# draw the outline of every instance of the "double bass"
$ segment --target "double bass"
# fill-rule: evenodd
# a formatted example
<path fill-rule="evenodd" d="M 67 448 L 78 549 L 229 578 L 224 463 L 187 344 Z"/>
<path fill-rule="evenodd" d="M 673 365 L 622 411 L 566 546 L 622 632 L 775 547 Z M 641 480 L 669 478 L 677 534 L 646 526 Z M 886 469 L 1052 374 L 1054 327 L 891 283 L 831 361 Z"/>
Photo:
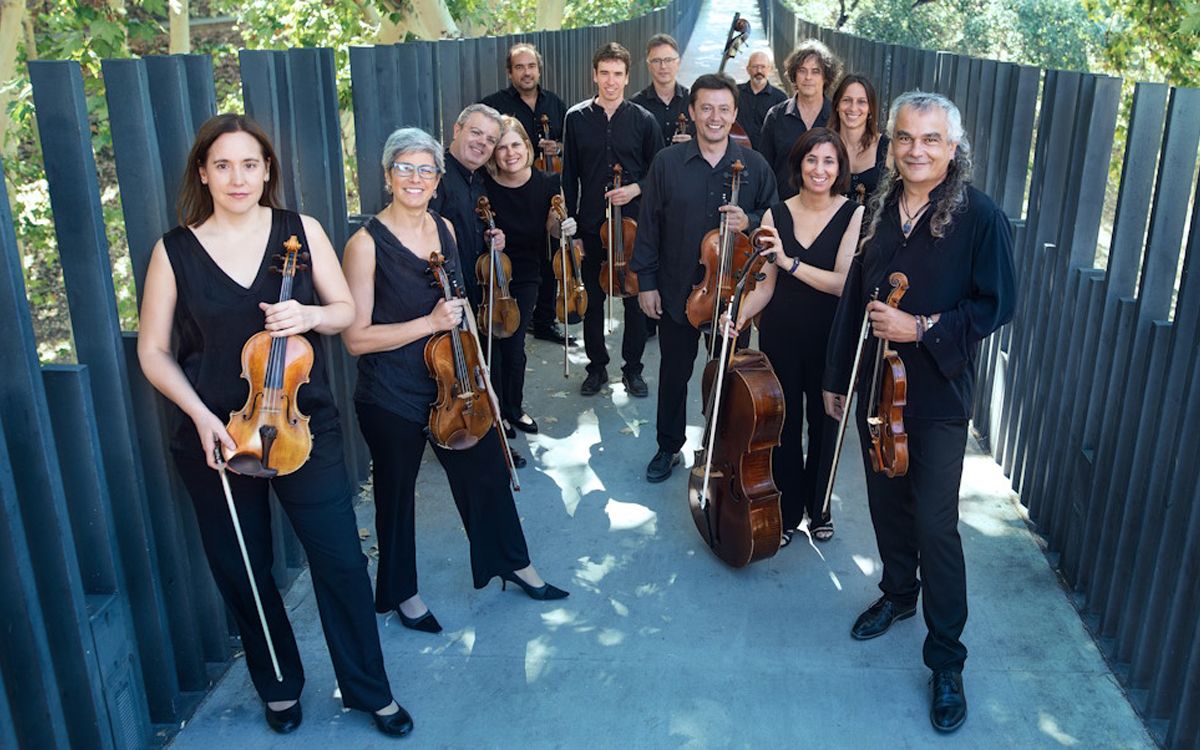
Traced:
<path fill-rule="evenodd" d="M 772 479 L 772 450 L 779 445 L 785 412 L 783 389 L 764 353 L 749 349 L 733 352 L 731 338 L 722 334 L 720 356 L 707 363 L 702 381 L 706 420 L 703 448 L 697 451 L 688 484 L 689 507 L 698 532 L 716 555 L 730 566 L 739 567 L 773 556 L 778 550 L 782 533 L 780 494 Z M 762 272 L 752 269 L 759 256 L 769 256 L 756 241 L 752 257 L 743 264 L 737 283 L 729 295 L 730 318 L 735 321 L 749 280 Z"/>
<path fill-rule="evenodd" d="M 637 224 L 635 220 L 622 215 L 622 206 L 615 205 L 611 199 L 607 203 L 607 217 L 601 226 L 601 239 L 606 251 L 606 259 L 601 263 L 600 274 L 600 286 L 608 298 L 608 318 L 612 317 L 612 297 L 624 298 L 636 296 L 639 291 L 636 273 L 628 269 L 628 261 L 632 256 L 636 236 Z M 623 167 L 618 163 L 613 165 L 613 177 L 612 190 L 622 188 Z"/>
<path fill-rule="evenodd" d="M 551 259 L 556 281 L 556 317 L 564 326 L 563 353 L 564 377 L 569 377 L 568 345 L 569 339 L 569 324 L 581 322 L 587 308 L 588 297 L 581 275 L 582 241 L 563 236 L 560 229 L 560 246 Z M 560 194 L 551 197 L 551 208 L 561 225 L 567 218 L 564 197 Z"/>
<path fill-rule="evenodd" d="M 750 27 L 749 22 L 740 16 L 740 13 L 735 13 L 733 20 L 727 34 L 727 38 L 722 53 L 722 58 L 718 70 L 718 74 L 724 74 L 727 63 L 737 55 L 742 45 L 748 40 Z M 741 125 L 736 121 L 732 124 L 730 135 L 732 140 L 745 148 L 752 148 L 751 143 L 747 133 Z"/>
<path fill-rule="evenodd" d="M 485 331 L 488 338 L 487 355 L 488 363 L 492 361 L 492 340 L 511 337 L 520 325 L 520 311 L 517 303 L 510 293 L 511 263 L 506 254 L 496 249 L 494 240 L 489 240 L 487 254 L 477 257 L 475 269 L 478 283 L 485 290 L 479 312 L 479 328 Z M 477 202 L 476 213 L 490 231 L 494 232 L 496 228 L 494 216 L 488 197 L 482 195 Z"/>
<path fill-rule="evenodd" d="M 428 436 L 438 446 L 452 450 L 463 450 L 473 447 L 494 427 L 497 431 L 514 492 L 520 488 L 505 434 L 499 419 L 500 411 L 470 312 L 468 307 L 458 328 L 432 334 L 425 343 L 424 358 L 428 371 L 437 384 L 437 398 L 431 406 L 428 423 Z M 428 272 L 434 277 L 433 285 L 440 287 L 444 299 L 450 300 L 463 297 L 462 291 L 445 271 L 443 255 L 435 252 L 430 255 Z"/>
<path fill-rule="evenodd" d="M 543 172 L 560 174 L 562 171 L 562 162 L 560 157 L 548 149 L 544 148 L 539 150 L 540 152 L 534 163 L 535 168 Z M 550 127 L 548 115 L 542 114 L 540 118 L 541 140 L 550 140 Z"/>

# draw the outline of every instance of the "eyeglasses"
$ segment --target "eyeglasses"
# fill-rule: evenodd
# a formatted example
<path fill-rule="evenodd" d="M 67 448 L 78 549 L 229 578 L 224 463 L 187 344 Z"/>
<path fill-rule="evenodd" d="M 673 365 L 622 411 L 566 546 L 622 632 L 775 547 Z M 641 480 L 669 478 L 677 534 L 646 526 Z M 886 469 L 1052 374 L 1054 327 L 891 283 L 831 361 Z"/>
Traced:
<path fill-rule="evenodd" d="M 672 56 L 670 57 L 664 57 L 648 59 L 648 64 L 652 66 L 665 66 L 673 63 L 681 59 L 677 56 Z"/>
<path fill-rule="evenodd" d="M 440 173 L 436 166 L 428 165 L 416 165 L 405 162 L 393 162 L 391 166 L 392 170 L 399 176 L 403 178 L 411 177 L 415 173 L 420 179 L 428 181 L 436 178 Z"/>

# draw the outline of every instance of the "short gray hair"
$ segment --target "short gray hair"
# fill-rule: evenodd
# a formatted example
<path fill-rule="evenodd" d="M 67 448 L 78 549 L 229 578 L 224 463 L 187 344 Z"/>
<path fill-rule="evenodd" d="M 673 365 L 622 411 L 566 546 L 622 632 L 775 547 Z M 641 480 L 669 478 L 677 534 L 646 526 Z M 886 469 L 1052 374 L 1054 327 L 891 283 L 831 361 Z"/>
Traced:
<path fill-rule="evenodd" d="M 941 110 L 947 117 L 947 140 L 958 143 L 960 147 L 969 150 L 960 110 L 951 100 L 941 94 L 913 90 L 900 95 L 893 100 L 889 112 L 887 131 L 890 138 L 894 139 L 898 115 L 903 108 L 908 107 L 921 112 L 926 112 L 936 109 Z"/>
<path fill-rule="evenodd" d="M 456 121 L 456 125 L 463 127 L 471 115 L 478 113 L 494 121 L 498 127 L 502 127 L 501 114 L 494 108 L 485 104 L 479 103 L 469 105 L 461 111 Z"/>
<path fill-rule="evenodd" d="M 381 161 L 385 175 L 389 173 L 396 156 L 401 153 L 414 152 L 426 153 L 432 156 L 439 173 L 443 173 L 445 169 L 445 163 L 444 150 L 439 142 L 423 130 L 411 127 L 397 129 L 388 136 L 383 148 Z"/>

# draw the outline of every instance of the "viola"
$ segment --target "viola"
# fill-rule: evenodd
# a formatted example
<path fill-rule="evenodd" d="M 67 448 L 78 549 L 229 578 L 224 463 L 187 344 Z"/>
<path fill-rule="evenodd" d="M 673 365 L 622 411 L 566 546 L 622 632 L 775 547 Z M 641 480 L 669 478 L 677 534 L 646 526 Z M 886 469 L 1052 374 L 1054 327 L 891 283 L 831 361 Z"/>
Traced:
<path fill-rule="evenodd" d="M 607 252 L 607 258 L 602 262 L 600 272 L 600 286 L 609 298 L 616 297 L 623 298 L 636 296 L 639 291 L 636 274 L 628 268 L 628 260 L 632 257 L 636 234 L 637 224 L 635 220 L 622 216 L 622 207 L 614 204 L 609 199 L 606 220 L 601 227 L 601 239 Z M 613 164 L 613 190 L 622 187 L 623 169 L 620 164 Z"/>
<path fill-rule="evenodd" d="M 262 478 L 287 475 L 302 467 L 311 453 L 312 441 L 308 416 L 301 414 L 297 405 L 297 391 L 309 380 L 314 361 L 312 345 L 303 335 L 273 337 L 265 330 L 250 337 L 244 344 L 241 355 L 242 377 L 249 382 L 249 394 L 243 409 L 231 413 L 226 428 L 238 448 L 227 460 L 228 468 L 238 474 Z M 300 252 L 301 244 L 293 234 L 284 244 L 284 253 L 276 257 L 282 264 L 271 269 L 283 276 L 279 303 L 291 299 L 295 273 L 307 269 L 308 254 Z"/>
<path fill-rule="evenodd" d="M 717 73 L 724 74 L 727 63 L 737 55 L 742 45 L 748 40 L 750 28 L 749 22 L 740 16 L 740 12 L 735 14 L 729 30 L 722 54 L 722 58 Z M 733 141 L 746 148 L 752 148 L 748 135 L 740 123 L 735 121 L 731 127 L 730 137 Z"/>
<path fill-rule="evenodd" d="M 475 446 L 494 426 L 497 430 L 514 491 L 520 489 L 506 439 L 499 420 L 499 406 L 492 388 L 477 333 L 471 324 L 472 317 L 467 313 L 457 328 L 432 334 L 425 344 L 424 357 L 428 371 L 437 384 L 438 394 L 430 409 L 428 426 L 430 439 L 441 447 L 452 450 L 464 450 Z M 436 252 L 430 255 L 428 272 L 434 276 L 434 285 L 440 288 L 444 299 L 450 300 L 464 297 L 456 279 L 452 280 L 445 270 L 443 256 Z"/>
<path fill-rule="evenodd" d="M 783 389 L 764 353 L 749 349 L 733 352 L 730 336 L 722 336 L 720 356 L 707 363 L 701 384 L 706 420 L 704 447 L 697 452 L 689 478 L 689 506 L 697 530 L 716 555 L 733 568 L 773 556 L 778 551 L 782 532 L 780 493 L 773 481 L 772 452 L 779 445 L 785 412 Z M 738 282 L 729 294 L 730 317 L 735 320 L 750 279 L 762 272 L 754 270 L 754 262 L 764 252 L 756 242 L 752 258 L 743 263 Z"/>
<path fill-rule="evenodd" d="M 511 276 L 511 262 L 506 254 L 496 249 L 494 240 L 489 240 L 487 253 L 476 260 L 476 277 L 481 289 L 485 289 L 479 312 L 478 327 L 488 335 L 488 361 L 491 362 L 491 340 L 508 338 L 515 333 L 520 324 L 520 311 L 516 301 L 509 292 L 509 283 Z M 491 231 L 496 229 L 494 214 L 487 196 L 480 196 L 475 211 Z"/>
<path fill-rule="evenodd" d="M 903 409 L 906 404 L 907 385 L 905 368 L 902 360 L 886 339 L 878 339 L 874 374 L 868 409 L 867 424 L 871 442 L 870 456 L 873 470 L 884 473 L 888 478 L 906 475 L 908 465 L 907 437 L 903 421 Z M 894 272 L 888 277 L 892 289 L 885 303 L 896 309 L 910 285 L 904 273 Z"/>
<path fill-rule="evenodd" d="M 541 149 L 539 156 L 535 159 L 534 166 L 540 171 L 548 173 L 562 173 L 562 162 L 560 157 L 548 149 Z M 544 114 L 540 118 L 540 123 L 541 135 L 543 140 L 550 140 L 550 128 L 548 115 Z"/>
<path fill-rule="evenodd" d="M 581 322 L 587 308 L 588 297 L 581 275 L 581 259 L 583 252 L 583 242 L 577 239 L 571 239 L 562 234 L 560 228 L 560 248 L 553 254 L 552 263 L 556 280 L 556 318 L 566 326 Z M 559 194 L 551 197 L 551 208 L 561 225 L 567 218 L 564 198 Z M 569 330 L 564 333 L 563 352 L 564 376 L 569 377 L 568 347 Z"/>
<path fill-rule="evenodd" d="M 748 238 L 744 233 L 734 231 L 728 226 L 727 213 L 722 213 L 720 227 L 709 231 L 701 241 L 699 262 L 704 268 L 703 278 L 695 284 L 687 300 L 685 310 L 688 321 L 695 327 L 703 331 L 714 330 L 721 312 L 719 302 L 727 298 L 736 283 L 735 272 L 751 257 L 755 258 L 754 272 L 745 275 L 747 292 L 753 289 L 756 284 L 755 280 L 764 262 L 762 255 L 756 255 Z M 734 162 L 731 168 L 731 195 L 728 204 L 737 205 L 744 166 L 740 160 Z"/>
<path fill-rule="evenodd" d="M 681 112 L 677 117 L 674 133 L 671 140 L 673 141 L 675 136 L 688 135 L 688 120 L 686 115 Z"/>

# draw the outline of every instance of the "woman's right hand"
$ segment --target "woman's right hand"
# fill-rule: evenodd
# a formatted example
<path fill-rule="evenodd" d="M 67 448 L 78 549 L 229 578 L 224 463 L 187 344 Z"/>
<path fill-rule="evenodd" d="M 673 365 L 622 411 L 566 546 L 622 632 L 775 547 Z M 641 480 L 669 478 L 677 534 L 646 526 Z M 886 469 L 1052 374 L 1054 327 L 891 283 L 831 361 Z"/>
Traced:
<path fill-rule="evenodd" d="M 844 395 L 840 394 L 836 394 L 828 391 L 822 391 L 822 396 L 824 408 L 827 416 L 835 420 L 840 421 L 843 417 L 846 399 Z"/>
<path fill-rule="evenodd" d="M 211 469 L 216 470 L 220 468 L 214 448 L 219 443 L 223 451 L 223 458 L 232 455 L 236 450 L 236 444 L 227 431 L 224 423 L 210 411 L 206 409 L 192 418 L 201 442 L 207 464 Z"/>
<path fill-rule="evenodd" d="M 463 318 L 466 302 L 462 299 L 440 299 L 434 309 L 427 317 L 434 331 L 446 331 L 451 330 L 459 325 Z"/>

